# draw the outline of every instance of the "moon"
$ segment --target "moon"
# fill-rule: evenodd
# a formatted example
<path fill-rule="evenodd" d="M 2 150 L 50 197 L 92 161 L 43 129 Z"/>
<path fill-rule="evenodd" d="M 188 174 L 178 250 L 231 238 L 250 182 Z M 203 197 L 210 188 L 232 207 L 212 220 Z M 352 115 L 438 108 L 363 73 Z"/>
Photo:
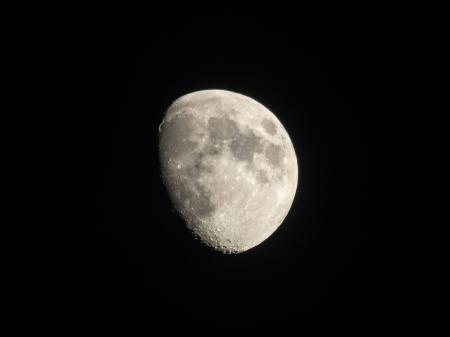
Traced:
<path fill-rule="evenodd" d="M 274 114 L 255 100 L 241 94 L 224 90 L 201 90 L 182 96 L 172 103 L 167 110 L 159 127 L 159 157 L 162 179 L 173 205 L 194 235 L 207 245 L 223 253 L 240 253 L 255 247 L 271 236 L 284 220 L 290 209 L 295 196 L 298 180 L 298 165 L 294 147 L 286 130 Z"/>

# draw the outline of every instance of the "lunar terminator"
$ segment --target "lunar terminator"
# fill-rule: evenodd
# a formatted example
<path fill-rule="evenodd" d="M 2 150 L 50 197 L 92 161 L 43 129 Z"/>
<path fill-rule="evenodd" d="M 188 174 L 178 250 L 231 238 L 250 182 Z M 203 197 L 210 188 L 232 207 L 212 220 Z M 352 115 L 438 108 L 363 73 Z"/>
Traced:
<path fill-rule="evenodd" d="M 159 155 L 162 178 L 174 206 L 185 221 L 189 229 L 208 246 L 225 253 L 240 253 L 258 245 L 269 237 L 281 224 L 287 215 L 292 204 L 296 192 L 298 179 L 298 168 L 297 159 L 292 143 L 286 130 L 274 114 L 261 104 L 247 96 L 224 90 L 203 90 L 184 95 L 171 104 L 166 112 L 159 129 Z"/>

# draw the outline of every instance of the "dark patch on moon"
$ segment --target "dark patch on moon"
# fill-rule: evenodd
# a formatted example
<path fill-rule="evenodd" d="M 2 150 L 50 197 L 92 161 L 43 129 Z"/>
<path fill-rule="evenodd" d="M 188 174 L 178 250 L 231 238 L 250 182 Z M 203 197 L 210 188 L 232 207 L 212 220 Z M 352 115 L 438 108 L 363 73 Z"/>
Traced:
<path fill-rule="evenodd" d="M 202 153 L 206 156 L 215 156 L 221 154 L 223 150 L 223 145 L 219 143 L 215 144 L 210 144 L 206 145 L 202 151 Z"/>
<path fill-rule="evenodd" d="M 225 140 L 232 139 L 238 132 L 238 128 L 236 122 L 226 117 L 211 117 L 208 122 L 208 128 L 211 140 L 216 143 L 219 140 Z"/>
<path fill-rule="evenodd" d="M 265 184 L 269 182 L 270 181 L 266 172 L 262 170 L 259 170 L 257 173 L 256 177 L 257 181 L 261 183 L 261 184 Z"/>
<path fill-rule="evenodd" d="M 283 151 L 281 146 L 270 143 L 267 147 L 265 151 L 265 155 L 269 162 L 271 164 L 276 167 L 280 166 L 283 155 Z"/>
<path fill-rule="evenodd" d="M 177 158 L 184 154 L 192 152 L 197 147 L 197 143 L 190 140 L 189 138 L 195 129 L 196 119 L 193 115 L 185 113 L 180 113 L 175 116 L 169 121 L 161 125 L 160 142 L 160 150 L 168 156 L 175 158 Z"/>
<path fill-rule="evenodd" d="M 173 201 L 177 208 L 185 211 L 194 213 L 197 216 L 201 217 L 205 217 L 211 214 L 216 210 L 216 206 L 212 202 L 211 198 L 211 194 L 200 184 L 196 182 L 191 183 L 187 181 L 184 181 L 178 184 L 176 189 L 172 188 Z"/>
<path fill-rule="evenodd" d="M 198 178 L 205 172 L 210 173 L 212 169 L 211 167 L 205 164 L 204 158 L 208 155 L 203 152 L 193 153 L 193 159 L 192 163 L 188 166 L 186 168 L 184 171 L 185 174 L 187 179 Z"/>
<path fill-rule="evenodd" d="M 197 183 L 196 185 L 196 190 L 191 199 L 191 207 L 193 212 L 197 215 L 203 217 L 208 215 L 214 212 L 216 208 L 211 199 L 211 194 L 201 185 Z"/>
<path fill-rule="evenodd" d="M 240 133 L 233 139 L 230 145 L 230 149 L 232 153 L 236 159 L 250 163 L 253 161 L 253 157 L 255 153 L 260 153 L 263 149 L 262 141 L 260 137 L 256 136 L 253 132 L 249 132 L 248 134 Z"/>
<path fill-rule="evenodd" d="M 264 119 L 261 124 L 266 132 L 271 135 L 275 135 L 277 131 L 277 128 L 274 122 L 268 119 Z"/>

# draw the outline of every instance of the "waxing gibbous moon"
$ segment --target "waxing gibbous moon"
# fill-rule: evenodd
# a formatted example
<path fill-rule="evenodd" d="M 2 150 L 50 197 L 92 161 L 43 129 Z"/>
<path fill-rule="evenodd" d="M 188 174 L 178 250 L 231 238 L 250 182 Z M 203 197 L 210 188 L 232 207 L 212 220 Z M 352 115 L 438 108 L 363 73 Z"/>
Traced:
<path fill-rule="evenodd" d="M 164 116 L 159 129 L 159 153 L 162 178 L 174 207 L 185 221 L 187 226 L 201 241 L 219 251 L 226 253 L 236 253 L 243 252 L 258 245 L 269 237 L 281 224 L 287 215 L 292 204 L 296 192 L 298 179 L 298 167 L 296 155 L 292 143 L 286 130 L 274 114 L 261 104 L 247 96 L 224 90 L 203 90 L 184 95 L 171 104 Z"/>

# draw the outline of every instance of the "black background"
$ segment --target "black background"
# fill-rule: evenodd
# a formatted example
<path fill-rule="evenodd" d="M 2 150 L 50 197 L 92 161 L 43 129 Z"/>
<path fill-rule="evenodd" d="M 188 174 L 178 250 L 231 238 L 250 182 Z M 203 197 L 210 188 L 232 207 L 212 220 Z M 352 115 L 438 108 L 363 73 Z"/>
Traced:
<path fill-rule="evenodd" d="M 198 332 L 288 330 L 299 332 L 328 330 L 364 335 L 416 329 L 423 324 L 420 304 L 424 298 L 422 235 L 424 218 L 423 201 L 423 113 L 416 108 L 416 36 L 420 23 L 400 8 L 325 4 L 280 10 L 268 8 L 262 13 L 246 12 L 240 7 L 210 8 L 204 13 L 193 9 L 117 8 L 38 7 L 32 25 L 27 26 L 24 57 L 30 69 L 28 83 L 35 95 L 33 122 L 39 132 L 33 143 L 39 154 L 39 175 L 35 194 L 37 235 L 29 257 L 27 310 L 31 325 L 52 335 L 82 334 L 135 336 L 150 335 L 162 327 L 168 331 L 179 328 Z M 157 157 L 157 129 L 166 108 L 173 100 L 188 92 L 212 88 L 225 89 L 245 94 L 261 102 L 275 113 L 288 130 L 299 158 L 300 182 L 293 206 L 282 226 L 268 240 L 244 254 L 222 256 L 194 240 L 172 209 L 160 179 Z"/>

